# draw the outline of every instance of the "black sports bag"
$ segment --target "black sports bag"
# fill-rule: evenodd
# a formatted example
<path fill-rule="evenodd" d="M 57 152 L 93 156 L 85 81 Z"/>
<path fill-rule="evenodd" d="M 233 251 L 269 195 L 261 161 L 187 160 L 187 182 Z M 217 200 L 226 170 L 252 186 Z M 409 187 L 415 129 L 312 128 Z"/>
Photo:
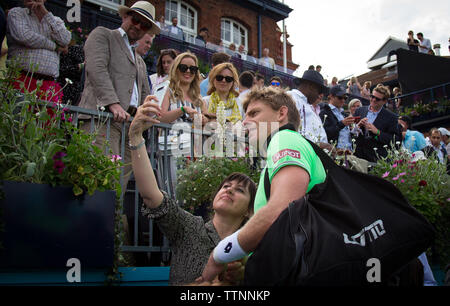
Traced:
<path fill-rule="evenodd" d="M 271 226 L 254 252 L 249 258 L 245 270 L 244 284 L 252 286 L 326 286 L 387 284 L 389 278 L 415 259 L 431 245 L 434 238 L 434 229 L 420 213 L 412 207 L 395 186 L 383 179 L 338 166 L 321 148 L 310 142 L 316 153 L 320 158 L 327 173 L 326 182 L 317 185 L 302 198 L 291 203 Z M 266 172 L 266 194 L 268 199 L 270 194 L 270 183 Z"/>

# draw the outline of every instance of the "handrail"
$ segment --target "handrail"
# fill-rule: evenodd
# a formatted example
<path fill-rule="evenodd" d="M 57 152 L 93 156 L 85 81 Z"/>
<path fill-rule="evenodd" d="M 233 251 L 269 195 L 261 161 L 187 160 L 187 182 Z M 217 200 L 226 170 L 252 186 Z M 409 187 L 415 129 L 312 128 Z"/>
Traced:
<path fill-rule="evenodd" d="M 390 100 L 394 100 L 400 98 L 408 97 L 412 95 L 418 94 L 424 92 L 425 92 L 439 88 L 444 88 L 444 90 L 446 86 L 450 85 L 450 82 L 448 82 L 443 84 L 435 86 L 420 90 L 416 91 L 403 95 L 387 99 Z"/>

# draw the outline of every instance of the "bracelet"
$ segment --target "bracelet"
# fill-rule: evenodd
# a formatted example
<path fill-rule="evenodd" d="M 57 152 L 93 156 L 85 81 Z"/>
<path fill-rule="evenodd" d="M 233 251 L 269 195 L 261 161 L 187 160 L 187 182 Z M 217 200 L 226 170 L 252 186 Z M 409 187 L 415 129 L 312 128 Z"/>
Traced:
<path fill-rule="evenodd" d="M 135 151 L 133 150 L 137 150 L 142 147 L 145 143 L 145 139 L 142 139 L 142 140 L 139 144 L 135 146 L 131 144 L 131 141 L 129 144 L 129 149 Z"/>
<path fill-rule="evenodd" d="M 220 241 L 216 247 L 213 252 L 213 256 L 214 260 L 218 263 L 228 263 L 233 261 L 238 260 L 246 256 L 248 254 L 240 247 L 238 240 L 238 235 L 240 230 Z"/>
<path fill-rule="evenodd" d="M 180 107 L 183 113 L 185 114 L 186 112 L 183 106 Z"/>

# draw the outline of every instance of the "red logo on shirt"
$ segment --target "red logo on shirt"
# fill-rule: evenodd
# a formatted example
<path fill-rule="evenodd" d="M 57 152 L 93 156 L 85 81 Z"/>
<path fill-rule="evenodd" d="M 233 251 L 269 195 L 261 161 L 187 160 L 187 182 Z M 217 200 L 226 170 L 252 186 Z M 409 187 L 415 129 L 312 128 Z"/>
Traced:
<path fill-rule="evenodd" d="M 280 151 L 277 153 L 273 155 L 272 160 L 273 158 L 273 163 L 276 163 L 281 159 L 287 156 L 298 159 L 301 159 L 301 155 L 299 151 L 298 151 L 287 149 Z"/>

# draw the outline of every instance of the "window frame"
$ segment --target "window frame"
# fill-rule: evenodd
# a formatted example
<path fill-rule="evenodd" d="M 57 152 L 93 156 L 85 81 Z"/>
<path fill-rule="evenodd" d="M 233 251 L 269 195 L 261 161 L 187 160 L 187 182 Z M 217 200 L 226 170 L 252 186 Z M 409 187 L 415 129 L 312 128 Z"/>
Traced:
<path fill-rule="evenodd" d="M 240 42 L 237 46 L 235 41 L 234 43 L 234 37 L 235 33 L 234 32 L 235 26 L 237 26 L 239 32 L 242 28 L 245 34 L 244 37 L 245 42 L 244 47 L 245 47 L 245 51 L 248 51 L 248 39 L 249 37 L 248 30 L 244 25 L 237 21 L 233 19 L 223 17 L 225 18 L 221 18 L 221 24 L 220 28 L 221 32 L 221 39 L 222 41 L 224 46 L 229 47 L 233 42 L 236 46 L 236 50 L 238 49 L 241 44 Z M 230 37 L 231 41 L 229 41 L 224 38 L 223 31 L 223 22 L 229 22 L 230 24 L 230 30 L 229 28 L 230 33 Z M 240 31 L 237 35 L 241 35 Z"/>
<path fill-rule="evenodd" d="M 167 10 L 171 11 L 170 5 L 168 9 L 167 3 L 177 3 L 177 8 L 176 15 L 177 13 L 178 22 L 177 26 L 181 28 L 185 34 L 185 40 L 189 42 L 193 43 L 197 35 L 198 23 L 198 12 L 194 7 L 187 3 L 181 0 L 166 0 L 165 3 L 164 18 L 165 16 L 165 23 L 168 27 L 172 25 L 171 17 L 166 15 Z M 186 7 L 188 14 L 190 10 L 194 13 L 193 24 L 193 28 L 189 28 L 189 27 L 181 25 L 181 9 L 183 5 Z M 189 13 L 188 16 L 189 19 Z"/>

